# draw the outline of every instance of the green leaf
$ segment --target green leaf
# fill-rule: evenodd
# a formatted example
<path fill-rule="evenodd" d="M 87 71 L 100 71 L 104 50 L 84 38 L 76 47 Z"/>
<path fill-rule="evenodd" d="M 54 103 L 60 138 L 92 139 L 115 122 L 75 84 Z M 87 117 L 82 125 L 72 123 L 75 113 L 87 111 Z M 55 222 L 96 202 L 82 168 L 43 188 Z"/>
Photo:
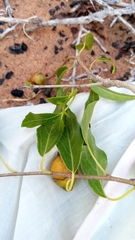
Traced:
<path fill-rule="evenodd" d="M 79 43 L 81 44 L 78 44 L 74 47 L 80 52 L 84 47 L 84 43 Z"/>
<path fill-rule="evenodd" d="M 77 89 L 73 90 L 69 95 L 62 96 L 58 96 L 49 98 L 46 99 L 53 104 L 58 105 L 59 105 L 63 108 L 65 108 L 67 103 L 69 102 L 69 100 L 75 97 L 77 93 Z M 61 92 L 62 94 L 64 93 L 62 92 Z"/>
<path fill-rule="evenodd" d="M 63 160 L 65 164 L 69 170 L 75 173 L 76 172 L 78 168 L 80 163 L 81 155 L 83 140 L 81 132 L 80 126 L 77 121 L 77 119 L 74 113 L 69 109 L 68 108 L 67 113 L 64 117 L 64 125 L 65 125 L 63 133 L 61 138 L 57 145 L 58 149 Z"/>
<path fill-rule="evenodd" d="M 61 104 L 59 105 L 63 104 L 66 104 L 68 102 L 69 98 L 68 96 L 57 96 L 59 97 L 55 97 L 47 98 L 48 101 L 53 104 L 57 105 Z"/>
<path fill-rule="evenodd" d="M 96 94 L 93 90 L 92 92 L 92 88 L 89 95 L 89 96 L 85 104 L 85 110 L 88 104 L 99 100 L 99 98 L 98 94 Z"/>
<path fill-rule="evenodd" d="M 100 169 L 95 162 L 92 157 L 87 147 L 88 146 L 83 146 L 82 154 L 81 159 L 81 167 L 84 174 L 88 175 L 101 176 L 101 174 L 102 174 Z M 88 183 L 89 185 L 95 193 L 99 196 L 107 198 L 106 197 L 106 195 L 103 188 L 101 180 L 88 180 Z M 103 162 L 102 167 L 106 168 L 106 164 L 104 160 Z M 102 155 L 102 151 L 100 150 L 98 151 L 101 151 L 101 155 Z"/>
<path fill-rule="evenodd" d="M 102 87 L 96 86 L 91 87 L 92 90 L 100 96 L 104 98 L 116 101 L 122 102 L 131 100 L 135 100 L 135 95 L 131 95 L 127 94 L 118 93 L 109 89 Z"/>
<path fill-rule="evenodd" d="M 102 57 L 98 58 L 93 62 L 94 64 L 96 61 L 109 62 L 112 66 L 112 73 L 113 75 L 116 71 L 116 67 L 112 60 L 108 58 Z M 93 64 L 92 63 L 92 65 L 93 65 Z"/>
<path fill-rule="evenodd" d="M 33 85 L 31 82 L 27 81 L 25 83 L 27 86 L 32 87 Z"/>
<path fill-rule="evenodd" d="M 50 113 L 35 114 L 31 112 L 29 112 L 25 117 L 23 121 L 22 122 L 22 127 L 32 128 L 43 124 L 51 124 L 55 123 L 55 121 L 61 117 L 60 114 Z"/>
<path fill-rule="evenodd" d="M 88 33 L 85 37 L 84 43 L 79 43 L 81 44 L 76 45 L 76 48 L 79 52 L 83 50 L 83 49 L 87 50 L 91 50 L 93 46 L 94 42 L 94 38 L 92 34 Z"/>
<path fill-rule="evenodd" d="M 56 73 L 57 77 L 57 79 L 56 84 L 59 85 L 61 81 L 62 76 L 67 72 L 68 68 L 67 66 L 63 66 L 59 68 L 58 68 Z M 58 89 L 57 88 L 57 90 L 58 90 Z"/>
<path fill-rule="evenodd" d="M 99 148 L 96 145 L 96 143 L 91 131 L 90 122 L 94 109 L 98 99 L 96 95 L 94 97 L 94 93 L 92 93 L 92 97 L 88 99 L 90 103 L 88 105 L 88 100 L 87 103 L 86 108 L 85 108 L 82 121 L 82 134 L 85 141 L 86 146 L 83 147 L 82 155 L 81 160 L 81 167 L 84 173 L 86 174 L 95 175 L 100 176 L 98 175 L 103 175 L 103 173 L 107 174 L 107 172 L 105 170 L 107 166 L 107 157 L 104 151 L 103 151 Z M 102 186 L 101 181 L 96 180 L 89 180 L 88 182 L 91 187 L 96 194 L 103 197 L 106 197 Z M 91 101 L 95 99 L 97 98 L 97 100 L 93 102 Z"/>
<path fill-rule="evenodd" d="M 37 145 L 38 151 L 41 156 L 44 156 L 44 154 L 50 151 L 59 141 L 61 137 L 64 127 L 64 123 L 62 119 L 57 119 L 55 123 L 53 124 L 46 125 L 46 124 L 41 125 L 37 130 Z"/>
<path fill-rule="evenodd" d="M 68 88 L 64 90 L 61 88 L 59 88 L 57 92 L 57 93 L 56 97 L 63 96 L 67 96 L 69 91 L 70 91 L 70 88 Z"/>
<path fill-rule="evenodd" d="M 94 42 L 94 38 L 92 34 L 90 33 L 88 33 L 85 37 L 85 41 L 84 42 L 85 46 L 85 50 L 91 50 L 93 46 Z"/>
<path fill-rule="evenodd" d="M 88 104 L 85 110 L 84 111 L 82 122 L 82 133 L 84 140 L 91 155 L 96 164 L 101 170 L 103 173 L 107 174 L 106 169 L 105 171 L 107 164 L 107 158 L 105 153 L 100 149 L 96 146 L 95 140 L 91 132 L 90 125 L 90 120 L 92 116 L 94 108 L 97 102 L 98 101 L 94 101 L 94 102 Z"/>

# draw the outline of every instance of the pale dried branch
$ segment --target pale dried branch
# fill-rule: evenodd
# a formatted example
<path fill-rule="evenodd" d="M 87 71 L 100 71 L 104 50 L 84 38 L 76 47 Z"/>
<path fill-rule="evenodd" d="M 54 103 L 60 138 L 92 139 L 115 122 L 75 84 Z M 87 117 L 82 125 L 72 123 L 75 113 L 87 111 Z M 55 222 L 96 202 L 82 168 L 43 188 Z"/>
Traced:
<path fill-rule="evenodd" d="M 68 84 L 54 85 L 55 84 L 51 85 L 40 85 L 26 86 L 19 86 L 19 89 L 27 88 L 29 89 L 33 89 L 37 88 L 41 89 L 48 88 L 70 88 L 74 87 L 81 88 L 86 87 L 97 86 L 102 85 L 102 82 L 96 82 L 98 83 L 84 84 L 80 84 L 82 85 L 76 84 Z"/>
<path fill-rule="evenodd" d="M 88 24 L 92 22 L 99 22 L 103 23 L 105 18 L 108 17 L 113 17 L 115 21 L 112 22 L 115 23 L 118 19 L 124 23 L 132 32 L 134 34 L 135 34 L 135 30 L 134 29 L 125 19 L 121 18 L 122 15 L 130 15 L 135 13 L 135 9 L 133 6 L 133 2 L 130 4 L 124 4 L 123 2 L 119 1 L 108 1 L 96 0 L 94 1 L 104 8 L 103 9 L 94 13 L 90 13 L 88 16 L 84 16 L 71 18 L 57 19 L 53 19 L 45 21 L 37 16 L 33 16 L 27 19 L 12 18 L 12 9 L 9 4 L 7 0 L 5 0 L 6 6 L 7 6 L 7 10 L 9 17 L 0 16 L 0 21 L 2 21 L 13 25 L 16 24 L 23 24 L 23 30 L 26 36 L 30 38 L 27 33 L 43 27 L 51 27 L 61 25 L 72 25 L 77 24 L 79 25 Z M 116 8 L 110 7 L 109 4 L 112 5 L 118 6 L 116 5 L 123 6 L 123 7 L 118 9 Z M 1 38 L 7 34 L 11 30 L 9 29 L 3 33 L 0 37 Z M 26 28 L 25 29 L 25 24 L 32 24 L 33 26 Z M 106 49 L 102 47 L 102 50 L 105 51 Z M 100 44 L 98 40 L 96 38 L 97 43 Z M 93 1 L 91 0 L 92 4 L 94 7 Z"/>
<path fill-rule="evenodd" d="M 65 25 L 82 24 L 88 24 L 95 21 L 103 23 L 105 18 L 110 16 L 111 17 L 125 15 L 129 14 L 130 15 L 135 13 L 135 9 L 131 8 L 126 8 L 114 9 L 110 8 L 112 9 L 105 9 L 101 11 L 98 11 L 94 13 L 84 17 L 71 18 L 61 19 L 56 19 L 47 21 L 43 21 L 36 26 L 30 27 L 31 28 L 26 28 L 26 31 L 30 32 L 42 27 L 48 27 L 61 25 Z"/>
<path fill-rule="evenodd" d="M 12 13 L 13 11 L 10 4 L 9 4 L 8 0 L 4 0 L 6 8 L 6 12 L 7 12 L 9 17 L 12 18 Z"/>
<path fill-rule="evenodd" d="M 13 25 L 12 27 L 8 27 L 4 32 L 0 34 L 0 39 L 1 39 L 10 32 L 14 30 L 18 24 Z"/>
<path fill-rule="evenodd" d="M 117 182 L 130 185 L 135 186 L 135 182 L 134 179 L 127 179 L 111 176 L 112 175 L 100 176 L 86 175 L 80 174 L 75 174 L 74 178 L 78 179 L 101 180 Z M 70 173 L 66 173 L 56 172 L 43 173 L 42 171 L 37 171 L 33 172 L 22 172 L 6 173 L 2 173 L 0 174 L 0 178 L 7 177 L 18 177 L 23 176 L 21 177 L 28 176 L 41 176 L 45 175 L 50 176 L 63 176 L 69 178 L 72 176 Z"/>
<path fill-rule="evenodd" d="M 80 88 L 96 86 L 113 87 L 121 88 L 125 88 L 133 92 L 134 94 L 135 92 L 135 85 L 130 82 L 127 82 L 123 81 L 125 82 L 118 80 L 112 80 L 108 78 L 104 79 L 99 76 L 97 76 L 93 74 L 89 74 L 89 79 L 95 81 L 95 83 L 83 84 L 69 84 L 53 85 L 41 85 L 25 86 L 19 86 L 19 89 L 26 88 L 33 89 L 37 88 L 41 89 L 48 88 L 74 88 L 72 87 Z"/>
<path fill-rule="evenodd" d="M 76 61 L 78 60 L 75 60 L 74 65 L 71 76 L 70 75 L 70 80 L 72 84 L 75 84 L 75 79 L 77 67 L 78 62 Z M 83 25 L 81 23 L 80 25 L 80 29 L 78 33 L 78 36 L 76 40 L 76 44 L 79 44 L 81 39 L 83 29 Z M 75 54 L 76 58 L 77 58 L 79 54 L 79 50 L 78 52 L 77 48 Z"/>
<path fill-rule="evenodd" d="M 133 26 L 132 28 L 132 25 L 127 22 L 123 17 L 119 16 L 118 15 L 118 20 L 120 20 L 131 32 L 131 33 L 135 34 L 135 30 Z"/>
<path fill-rule="evenodd" d="M 82 24 L 88 24 L 91 22 L 95 21 L 99 22 L 103 22 L 105 18 L 109 16 L 111 17 L 125 15 L 129 14 L 130 15 L 135 13 L 135 9 L 131 8 L 122 8 L 118 9 L 105 9 L 101 11 L 98 11 L 94 13 L 92 13 L 87 16 L 83 16 L 75 18 L 56 19 L 52 19 L 47 21 L 45 21 L 41 19 L 36 16 L 33 16 L 36 18 L 32 19 L 30 18 L 26 19 L 12 18 L 0 16 L 0 21 L 3 21 L 9 23 L 16 24 L 26 24 L 31 23 L 35 25 L 35 26 L 28 28 L 25 29 L 27 30 L 25 31 L 30 32 L 42 27 L 49 27 L 61 25 L 65 25 Z"/>

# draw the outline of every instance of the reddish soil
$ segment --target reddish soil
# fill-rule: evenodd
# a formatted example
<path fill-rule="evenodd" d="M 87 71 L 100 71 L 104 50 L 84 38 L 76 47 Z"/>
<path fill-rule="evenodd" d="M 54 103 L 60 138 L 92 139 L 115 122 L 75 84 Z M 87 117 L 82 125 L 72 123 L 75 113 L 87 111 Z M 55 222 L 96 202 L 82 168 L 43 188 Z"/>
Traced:
<path fill-rule="evenodd" d="M 30 104 L 37 104 L 43 101 L 48 94 L 43 89 L 33 100 L 27 101 L 16 101 L 17 97 L 14 97 L 11 93 L 11 91 L 25 85 L 25 82 L 30 80 L 31 75 L 36 72 L 40 72 L 50 77 L 63 62 L 66 57 L 75 55 L 75 50 L 71 46 L 78 33 L 79 27 L 78 25 L 70 26 L 57 26 L 56 28 L 48 27 L 36 30 L 28 34 L 33 40 L 29 39 L 24 33 L 22 29 L 22 23 L 16 27 L 14 31 L 10 33 L 0 40 L 0 80 L 4 79 L 3 84 L 1 81 L 0 90 L 0 107 L 5 108 Z M 106 18 L 103 24 L 95 22 L 84 26 L 86 29 L 91 30 L 92 35 L 96 36 L 107 50 L 106 54 L 95 42 L 94 44 L 93 51 L 83 52 L 81 58 L 85 65 L 89 66 L 95 58 L 103 56 L 111 59 L 115 63 L 117 70 L 113 76 L 111 73 L 111 66 L 107 63 L 99 63 L 94 65 L 93 69 L 107 69 L 107 71 L 101 73 L 100 76 L 115 79 L 127 80 L 130 75 L 130 71 L 133 66 L 127 61 L 130 57 L 133 50 L 134 52 L 135 47 L 128 47 L 124 42 L 130 43 L 135 41 L 135 36 L 127 29 L 125 25 L 117 21 L 111 29 L 109 26 L 113 19 L 111 18 Z M 58 13 L 63 12 L 67 16 L 70 10 L 69 3 L 63 1 L 66 7 L 63 7 L 62 1 L 52 0 L 53 1 L 48 0 L 44 1 L 40 0 L 35 0 L 31 2 L 25 0 L 21 1 L 14 0 L 10 0 L 10 4 L 13 10 L 13 17 L 18 18 L 29 18 L 35 15 L 45 20 L 48 20 L 52 17 L 62 17 L 64 16 Z M 28 49 L 20 54 L 14 54 L 9 51 L 9 47 L 15 44 L 21 44 L 23 43 L 27 44 Z M 70 17 L 74 17 L 78 14 L 85 14 L 88 7 L 85 6 L 80 12 L 76 12 Z M 134 17 L 125 16 L 129 23 L 135 26 Z M 46 84 L 55 84 L 57 78 L 53 77 L 47 81 Z M 24 93 L 31 97 L 32 95 L 32 90 L 23 89 Z M 77 75 L 85 71 L 78 65 L 77 71 Z M 8 79 L 5 77 L 7 73 L 13 71 L 13 75 Z M 0 5 L 0 9 L 5 9 L 4 0 Z M 55 8 L 55 14 L 51 16 L 49 11 Z M 8 25 L 0 25 L 0 29 L 6 29 Z M 51 91 L 51 95 L 55 95 L 55 90 Z M 20 99 L 24 99 L 26 95 L 23 95 Z M 77 83 L 82 83 L 80 79 Z M 84 89 L 81 91 L 86 91 L 89 89 Z M 70 62 L 68 66 L 72 63 Z"/>

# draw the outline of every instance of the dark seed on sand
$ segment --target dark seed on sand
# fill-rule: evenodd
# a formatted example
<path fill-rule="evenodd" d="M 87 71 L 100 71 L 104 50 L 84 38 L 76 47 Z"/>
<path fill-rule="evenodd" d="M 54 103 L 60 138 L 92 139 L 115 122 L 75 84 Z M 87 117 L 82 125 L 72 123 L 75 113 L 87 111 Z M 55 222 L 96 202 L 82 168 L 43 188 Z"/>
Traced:
<path fill-rule="evenodd" d="M 3 79 L 0 79 L 0 85 L 2 85 L 4 81 L 4 77 Z"/>
<path fill-rule="evenodd" d="M 50 88 L 45 88 L 43 92 L 46 97 L 51 97 L 51 93 L 52 89 Z"/>
<path fill-rule="evenodd" d="M 36 88 L 32 91 L 36 94 L 40 91 L 38 90 L 40 89 Z"/>
<path fill-rule="evenodd" d="M 55 44 L 54 49 L 54 53 L 57 54 L 59 53 L 59 49 Z"/>
<path fill-rule="evenodd" d="M 11 94 L 15 97 L 22 97 L 23 95 L 23 91 L 18 89 L 15 89 L 11 91 Z"/>
<path fill-rule="evenodd" d="M 46 103 L 45 99 L 44 98 L 40 98 L 40 104 L 42 104 Z"/>
<path fill-rule="evenodd" d="M 11 72 L 7 72 L 5 76 L 6 79 L 10 79 L 12 77 L 13 73 L 13 71 L 9 71 Z"/>
<path fill-rule="evenodd" d="M 22 43 L 21 47 L 23 51 L 27 51 L 28 47 L 25 43 Z"/>
<path fill-rule="evenodd" d="M 10 46 L 9 49 L 10 53 L 15 54 L 22 54 L 23 53 L 22 46 L 19 44 L 15 43 L 14 46 Z"/>
<path fill-rule="evenodd" d="M 3 28 L 0 28 L 0 33 L 3 33 L 4 32 Z"/>
<path fill-rule="evenodd" d="M 55 13 L 55 9 L 51 9 L 50 11 L 49 9 L 49 13 L 52 17 Z"/>

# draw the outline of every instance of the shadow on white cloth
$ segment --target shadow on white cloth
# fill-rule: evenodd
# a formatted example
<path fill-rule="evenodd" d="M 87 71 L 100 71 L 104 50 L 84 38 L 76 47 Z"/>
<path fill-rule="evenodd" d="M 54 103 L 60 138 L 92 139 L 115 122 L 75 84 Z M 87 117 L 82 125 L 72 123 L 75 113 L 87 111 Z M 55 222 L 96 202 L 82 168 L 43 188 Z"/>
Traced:
<path fill-rule="evenodd" d="M 106 239 L 113 240 L 130 240 L 135 239 L 135 223 L 134 219 L 135 213 L 134 200 L 135 196 L 134 192 L 129 195 L 125 198 L 119 201 L 113 202 L 102 198 L 98 198 L 92 191 L 85 180 L 77 180 L 74 189 L 69 193 L 61 189 L 52 181 L 51 177 L 45 176 L 28 176 L 26 177 L 13 177 L 0 179 L 0 191 L 1 195 L 0 200 L 0 239 L 5 240 L 23 240 L 25 239 L 34 240 L 102 240 Z M 107 100 L 101 98 L 95 107 L 94 114 L 92 118 L 92 131 L 98 146 L 106 152 L 108 157 L 108 172 L 118 177 L 135 178 L 135 156 L 134 152 L 135 146 L 135 101 L 120 103 Z M 37 151 L 36 144 L 36 133 L 35 129 L 21 128 L 21 123 L 27 113 L 31 111 L 36 113 L 47 112 L 53 112 L 54 106 L 48 103 L 36 106 L 18 107 L 6 109 L 0 111 L 0 154 L 9 165 L 17 171 L 39 171 L 40 156 Z M 105 189 L 109 197 L 118 197 L 131 187 L 123 184 L 107 182 Z M 80 123 L 86 99 L 89 93 L 82 93 L 77 95 L 71 107 L 74 112 L 77 116 Z M 45 164 L 45 168 L 49 169 L 51 162 L 57 154 L 57 150 L 55 147 L 50 153 L 46 155 Z M 0 173 L 9 172 L 0 161 Z M 128 93 L 132 93 L 127 90 L 113 88 L 114 90 Z"/>

